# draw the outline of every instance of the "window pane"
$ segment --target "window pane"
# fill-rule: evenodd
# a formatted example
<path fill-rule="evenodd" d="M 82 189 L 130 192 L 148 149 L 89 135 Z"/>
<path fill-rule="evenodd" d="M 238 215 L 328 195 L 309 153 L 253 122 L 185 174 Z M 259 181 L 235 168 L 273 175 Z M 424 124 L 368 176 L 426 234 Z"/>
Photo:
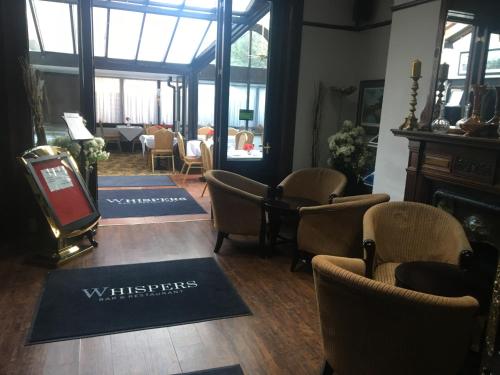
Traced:
<path fill-rule="evenodd" d="M 243 12 L 247 11 L 250 5 L 253 1 L 254 0 L 233 0 L 232 8 L 233 12 Z"/>
<path fill-rule="evenodd" d="M 120 86 L 120 80 L 117 78 L 110 78 L 96 77 L 95 82 L 96 118 L 97 122 L 110 123 L 120 123 L 122 118 L 121 113 Z"/>
<path fill-rule="evenodd" d="M 212 9 L 216 8 L 217 6 L 217 1 L 215 0 L 186 0 L 185 7 L 191 8 Z"/>
<path fill-rule="evenodd" d="M 125 79 L 123 84 L 124 96 L 124 110 L 123 117 L 130 117 L 130 121 L 133 123 L 142 123 L 149 124 L 156 123 L 157 93 L 157 81 L 135 80 L 131 80 Z"/>
<path fill-rule="evenodd" d="M 170 5 L 178 7 L 179 6 L 183 4 L 183 0 L 151 0 L 150 3 L 150 4 L 154 5 L 156 3 L 163 5 Z"/>
<path fill-rule="evenodd" d="M 71 5 L 72 9 L 73 27 L 75 39 L 74 41 L 75 43 L 76 52 L 78 55 L 78 12 L 78 8 L 76 4 L 72 4 L 74 5 Z"/>
<path fill-rule="evenodd" d="M 168 63 L 190 64 L 209 24 L 209 21 L 196 19 L 184 18 L 180 18 L 175 35 L 169 52 L 166 61 Z"/>
<path fill-rule="evenodd" d="M 38 39 L 31 9 L 29 5 L 28 1 L 26 1 L 26 9 L 28 24 L 28 35 L 29 51 L 41 51 Z"/>
<path fill-rule="evenodd" d="M 152 14 L 148 14 L 146 17 L 138 57 L 139 60 L 154 61 L 163 61 L 169 43 L 172 36 L 176 21 L 175 17 L 164 16 Z"/>
<path fill-rule="evenodd" d="M 198 56 L 204 52 L 211 46 L 215 43 L 217 31 L 217 22 L 213 21 L 210 26 L 208 31 L 198 51 L 197 56 Z"/>
<path fill-rule="evenodd" d="M 93 7 L 93 28 L 94 50 L 94 56 L 105 56 L 106 40 L 107 13 L 107 10 L 104 8 Z"/>
<path fill-rule="evenodd" d="M 250 58 L 251 58 L 251 66 L 257 68 L 267 68 L 267 63 L 268 41 L 259 33 L 252 30 L 252 42 Z"/>
<path fill-rule="evenodd" d="M 168 86 L 167 82 L 161 82 L 160 103 L 160 109 L 161 115 L 160 122 L 163 124 L 173 124 L 173 89 Z"/>
<path fill-rule="evenodd" d="M 110 14 L 109 39 L 108 52 L 108 57 L 112 58 L 131 59 L 135 59 L 143 15 L 142 13 L 111 9 Z"/>
<path fill-rule="evenodd" d="M 58 3 L 46 1 L 35 0 L 35 6 L 40 30 L 42 37 L 44 48 L 47 51 L 66 53 L 73 53 L 73 46 L 71 26 L 69 6 L 68 4 Z"/>
<path fill-rule="evenodd" d="M 198 126 L 213 126 L 214 124 L 215 93 L 215 84 L 212 82 L 201 83 L 200 81 L 198 88 Z"/>
<path fill-rule="evenodd" d="M 231 47 L 231 66 L 247 67 L 249 62 L 249 32 L 247 32 L 233 43 Z"/>

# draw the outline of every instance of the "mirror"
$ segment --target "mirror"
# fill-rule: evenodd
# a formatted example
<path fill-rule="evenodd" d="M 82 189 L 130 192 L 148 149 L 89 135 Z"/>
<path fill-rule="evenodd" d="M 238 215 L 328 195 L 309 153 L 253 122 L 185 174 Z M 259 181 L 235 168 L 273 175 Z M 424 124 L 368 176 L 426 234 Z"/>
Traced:
<path fill-rule="evenodd" d="M 433 80 L 436 84 L 432 87 L 430 97 L 433 98 L 433 109 L 427 117 L 427 123 L 433 131 L 443 133 L 452 133 L 476 136 L 497 136 L 497 129 L 500 122 L 500 1 L 494 1 L 484 0 L 471 2 L 466 0 L 443 0 L 442 16 L 438 46 L 440 53 L 434 64 Z M 496 126 L 493 133 L 491 128 L 484 128 L 485 123 Z"/>

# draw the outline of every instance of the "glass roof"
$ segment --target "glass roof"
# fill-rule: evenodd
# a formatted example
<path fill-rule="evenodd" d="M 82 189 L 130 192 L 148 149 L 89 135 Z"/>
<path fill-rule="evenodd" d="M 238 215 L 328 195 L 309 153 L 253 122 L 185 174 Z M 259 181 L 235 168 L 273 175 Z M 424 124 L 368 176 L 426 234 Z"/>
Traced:
<path fill-rule="evenodd" d="M 202 55 L 214 46 L 217 30 L 216 12 L 217 0 L 93 0 L 93 23 L 94 55 L 98 57 L 126 60 L 178 64 L 191 64 L 197 57 Z M 55 52 L 69 54 L 78 53 L 78 41 L 77 36 L 78 24 L 77 7 L 74 0 L 27 0 L 29 49 L 34 52 Z M 267 2 L 260 0 L 233 0 L 233 26 L 246 22 L 252 12 L 262 9 L 262 4 Z"/>

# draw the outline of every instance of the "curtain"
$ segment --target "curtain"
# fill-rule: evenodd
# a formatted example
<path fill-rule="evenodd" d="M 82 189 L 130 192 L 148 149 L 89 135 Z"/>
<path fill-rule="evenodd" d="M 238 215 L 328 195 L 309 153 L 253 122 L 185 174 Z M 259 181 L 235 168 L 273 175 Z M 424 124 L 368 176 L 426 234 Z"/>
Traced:
<path fill-rule="evenodd" d="M 121 122 L 121 111 L 120 88 L 120 80 L 115 78 L 109 78 L 95 77 L 95 90 L 96 112 L 96 118 L 97 122 L 110 123 L 116 123 Z"/>
<path fill-rule="evenodd" d="M 157 122 L 157 82 L 155 81 L 137 80 L 125 79 L 123 83 L 124 91 L 123 95 L 124 99 L 124 108 L 122 121 L 124 121 L 126 117 L 129 117 L 131 123 L 153 124 Z"/>

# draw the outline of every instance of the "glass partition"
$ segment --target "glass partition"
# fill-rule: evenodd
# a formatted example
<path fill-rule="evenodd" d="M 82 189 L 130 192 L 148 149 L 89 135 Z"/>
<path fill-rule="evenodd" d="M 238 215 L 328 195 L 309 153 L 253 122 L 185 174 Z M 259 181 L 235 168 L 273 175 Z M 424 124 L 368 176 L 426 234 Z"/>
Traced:
<path fill-rule="evenodd" d="M 230 89 L 229 93 L 227 155 L 227 159 L 248 160 L 262 159 L 265 148 L 264 132 L 265 128 L 265 110 L 269 45 L 270 11 L 231 45 Z M 235 1 L 233 5 L 233 12 L 237 12 L 239 2 Z"/>

